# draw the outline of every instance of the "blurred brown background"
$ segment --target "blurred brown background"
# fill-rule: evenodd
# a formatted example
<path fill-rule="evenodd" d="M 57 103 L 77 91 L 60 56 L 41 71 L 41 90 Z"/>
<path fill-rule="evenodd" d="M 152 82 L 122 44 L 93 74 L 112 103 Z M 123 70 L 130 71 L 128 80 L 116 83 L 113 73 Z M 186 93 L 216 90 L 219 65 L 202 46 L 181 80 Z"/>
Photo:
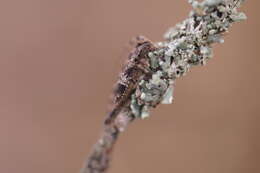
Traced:
<path fill-rule="evenodd" d="M 168 28 L 185 18 L 190 10 L 190 6 L 183 0 L 56 0 L 0 0 L 0 7 L 0 116 L 0 173 L 77 173 L 81 167 L 83 161 L 98 137 L 107 107 L 111 90 L 126 55 L 128 41 L 134 36 L 142 34 L 155 41 L 162 40 L 162 35 Z M 260 137 L 259 133 L 260 113 L 259 99 L 260 95 L 259 40 L 259 8 L 260 2 L 256 0 L 248 0 L 242 8 L 246 13 L 248 17 L 247 21 L 234 25 L 225 39 L 225 43 L 215 46 L 215 57 L 204 67 L 195 68 L 187 76 L 177 81 L 174 104 L 160 106 L 152 112 L 151 118 L 133 123 L 121 137 L 115 151 L 111 173 L 173 173 L 260 173 Z"/>

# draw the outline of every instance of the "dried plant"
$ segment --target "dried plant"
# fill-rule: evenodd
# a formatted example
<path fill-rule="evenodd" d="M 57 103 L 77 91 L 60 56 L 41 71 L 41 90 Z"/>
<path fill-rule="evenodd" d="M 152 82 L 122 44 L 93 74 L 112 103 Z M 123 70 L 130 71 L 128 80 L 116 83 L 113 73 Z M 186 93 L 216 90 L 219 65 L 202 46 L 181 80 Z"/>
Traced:
<path fill-rule="evenodd" d="M 134 49 L 130 54 L 123 70 L 116 85 L 114 92 L 113 108 L 107 117 L 104 124 L 104 130 L 102 135 L 94 147 L 86 163 L 82 169 L 81 173 L 104 173 L 108 169 L 112 151 L 119 134 L 124 131 L 130 122 L 137 118 L 145 118 L 149 116 L 150 109 L 156 107 L 159 103 L 168 104 L 172 103 L 173 97 L 174 84 L 176 79 L 184 75 L 189 71 L 191 67 L 198 65 L 205 65 L 207 61 L 212 58 L 212 43 L 223 43 L 223 34 L 227 32 L 232 23 L 246 19 L 245 14 L 236 10 L 244 0 L 204 0 L 202 3 L 194 0 L 188 0 L 193 8 L 186 20 L 169 29 L 164 36 L 166 41 L 154 43 L 142 36 L 136 37 L 136 44 Z"/>

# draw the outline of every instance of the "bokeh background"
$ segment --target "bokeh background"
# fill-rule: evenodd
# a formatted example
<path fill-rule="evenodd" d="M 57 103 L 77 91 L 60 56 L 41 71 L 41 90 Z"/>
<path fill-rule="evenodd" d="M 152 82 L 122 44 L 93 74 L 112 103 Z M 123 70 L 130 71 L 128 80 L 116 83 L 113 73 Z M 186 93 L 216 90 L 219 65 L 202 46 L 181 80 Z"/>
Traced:
<path fill-rule="evenodd" d="M 155 41 L 162 40 L 162 35 L 167 29 L 186 17 L 191 8 L 186 1 L 181 0 L 24 0 L 0 0 L 0 77 L 1 81 L 0 90 L 0 173 L 77 173 L 91 148 L 99 136 L 109 100 L 109 95 L 129 49 L 128 43 L 131 38 L 137 35 L 142 34 Z M 225 44 L 216 45 L 214 50 L 215 58 L 208 62 L 207 66 L 194 68 L 188 75 L 177 81 L 174 104 L 160 106 L 152 112 L 152 116 L 146 120 L 141 120 L 134 122 L 121 137 L 116 148 L 110 173 L 119 173 L 173 173 L 260 173 L 260 107 L 259 102 L 260 92 L 259 25 L 260 27 L 259 12 L 260 1 L 256 0 L 247 0 L 242 9 L 248 15 L 248 20 L 234 25 L 225 38 Z"/>

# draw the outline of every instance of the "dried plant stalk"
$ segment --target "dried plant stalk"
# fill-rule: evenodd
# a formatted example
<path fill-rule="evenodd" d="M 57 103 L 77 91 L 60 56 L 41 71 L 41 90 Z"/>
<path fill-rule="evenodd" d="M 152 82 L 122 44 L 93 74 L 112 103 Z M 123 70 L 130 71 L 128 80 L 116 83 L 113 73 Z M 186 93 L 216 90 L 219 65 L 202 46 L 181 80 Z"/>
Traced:
<path fill-rule="evenodd" d="M 223 43 L 222 34 L 227 32 L 232 23 L 246 19 L 245 14 L 237 11 L 237 9 L 244 0 L 204 0 L 202 3 L 195 0 L 188 0 L 193 8 L 187 19 L 170 29 L 165 35 L 166 42 L 153 43 L 144 37 L 141 36 L 137 37 L 137 43 L 134 50 L 130 54 L 123 70 L 116 85 L 114 93 L 113 108 L 107 117 L 104 124 L 104 130 L 102 135 L 94 147 L 86 163 L 80 173 L 103 173 L 107 171 L 111 157 L 111 153 L 120 133 L 123 132 L 130 122 L 137 118 L 145 118 L 149 116 L 150 109 L 155 107 L 159 104 L 170 104 L 173 99 L 173 92 L 175 80 L 184 75 L 189 71 L 191 67 L 198 65 L 204 65 L 212 56 L 212 43 Z"/>

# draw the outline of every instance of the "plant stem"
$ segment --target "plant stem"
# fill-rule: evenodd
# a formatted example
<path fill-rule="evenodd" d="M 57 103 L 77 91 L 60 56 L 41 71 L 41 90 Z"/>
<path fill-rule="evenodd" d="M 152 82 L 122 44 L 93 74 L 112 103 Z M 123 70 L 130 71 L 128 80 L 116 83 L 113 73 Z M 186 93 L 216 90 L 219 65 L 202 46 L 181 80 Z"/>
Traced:
<path fill-rule="evenodd" d="M 149 116 L 149 109 L 156 107 L 159 103 L 168 104 L 172 102 L 173 85 L 176 79 L 184 75 L 189 71 L 191 67 L 199 65 L 205 65 L 206 61 L 212 58 L 212 43 L 223 43 L 222 34 L 227 32 L 232 23 L 246 19 L 245 14 L 237 11 L 237 9 L 244 0 L 205 0 L 201 2 L 194 0 L 188 0 L 193 9 L 187 19 L 170 29 L 165 35 L 166 41 L 155 44 L 143 37 L 138 37 L 138 43 L 132 53 L 131 52 L 125 67 L 117 83 L 117 87 L 114 98 L 114 108 L 110 113 L 104 124 L 104 129 L 100 138 L 94 147 L 89 157 L 80 173 L 105 173 L 109 166 L 113 149 L 120 134 L 135 118 L 144 118 Z"/>

